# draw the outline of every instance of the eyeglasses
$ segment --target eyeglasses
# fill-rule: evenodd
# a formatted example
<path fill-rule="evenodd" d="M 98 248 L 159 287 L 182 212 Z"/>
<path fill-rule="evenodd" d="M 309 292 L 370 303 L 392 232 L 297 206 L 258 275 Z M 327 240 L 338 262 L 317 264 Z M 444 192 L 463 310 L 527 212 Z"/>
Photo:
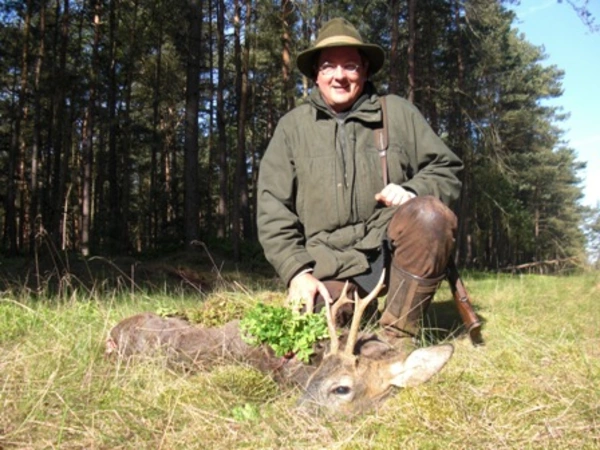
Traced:
<path fill-rule="evenodd" d="M 334 74 L 338 67 L 341 67 L 344 72 L 351 75 L 356 75 L 361 67 L 359 64 L 351 62 L 343 64 L 336 64 L 325 62 L 319 67 L 319 71 L 326 76 L 330 76 Z"/>

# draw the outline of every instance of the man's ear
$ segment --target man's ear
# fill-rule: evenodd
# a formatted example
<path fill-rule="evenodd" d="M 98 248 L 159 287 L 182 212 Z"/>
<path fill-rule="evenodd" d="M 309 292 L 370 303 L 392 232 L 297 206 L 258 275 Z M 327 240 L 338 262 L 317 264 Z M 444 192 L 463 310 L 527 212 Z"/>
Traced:
<path fill-rule="evenodd" d="M 441 345 L 422 348 L 415 350 L 404 361 L 397 361 L 390 365 L 389 369 L 391 373 L 391 384 L 397 387 L 414 387 L 427 381 L 441 370 L 452 356 L 454 350 L 453 346 L 449 344 Z"/>

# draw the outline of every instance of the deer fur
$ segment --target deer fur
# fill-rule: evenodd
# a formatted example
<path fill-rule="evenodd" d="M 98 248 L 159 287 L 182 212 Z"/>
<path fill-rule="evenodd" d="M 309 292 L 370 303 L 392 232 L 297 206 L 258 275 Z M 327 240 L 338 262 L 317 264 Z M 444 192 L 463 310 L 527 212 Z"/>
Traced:
<path fill-rule="evenodd" d="M 110 358 L 117 356 L 121 358 L 166 356 L 166 362 L 169 366 L 182 368 L 186 370 L 200 370 L 230 362 L 237 362 L 249 365 L 264 373 L 269 373 L 278 383 L 288 383 L 301 385 L 306 383 L 314 368 L 295 359 L 279 357 L 267 346 L 252 347 L 242 339 L 238 320 L 231 321 L 220 327 L 206 328 L 195 326 L 182 319 L 159 316 L 153 313 L 146 312 L 123 319 L 110 331 L 106 344 L 106 356 Z"/>

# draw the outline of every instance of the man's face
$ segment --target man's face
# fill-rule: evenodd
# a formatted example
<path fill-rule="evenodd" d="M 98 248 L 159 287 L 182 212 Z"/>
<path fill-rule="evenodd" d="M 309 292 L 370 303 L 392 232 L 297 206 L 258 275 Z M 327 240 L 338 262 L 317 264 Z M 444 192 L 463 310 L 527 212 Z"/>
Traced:
<path fill-rule="evenodd" d="M 335 112 L 342 112 L 348 110 L 360 96 L 367 80 L 368 66 L 366 61 L 363 62 L 359 52 L 356 48 L 348 47 L 327 48 L 320 52 L 318 62 L 316 83 L 323 99 Z"/>

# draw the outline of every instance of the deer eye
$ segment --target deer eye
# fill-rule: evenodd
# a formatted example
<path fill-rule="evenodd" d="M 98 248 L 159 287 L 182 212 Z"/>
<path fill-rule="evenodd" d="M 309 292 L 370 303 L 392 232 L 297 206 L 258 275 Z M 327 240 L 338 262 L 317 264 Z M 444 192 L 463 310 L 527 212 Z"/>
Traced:
<path fill-rule="evenodd" d="M 333 389 L 333 393 L 337 395 L 348 395 L 351 391 L 350 387 L 346 386 L 339 386 Z"/>

